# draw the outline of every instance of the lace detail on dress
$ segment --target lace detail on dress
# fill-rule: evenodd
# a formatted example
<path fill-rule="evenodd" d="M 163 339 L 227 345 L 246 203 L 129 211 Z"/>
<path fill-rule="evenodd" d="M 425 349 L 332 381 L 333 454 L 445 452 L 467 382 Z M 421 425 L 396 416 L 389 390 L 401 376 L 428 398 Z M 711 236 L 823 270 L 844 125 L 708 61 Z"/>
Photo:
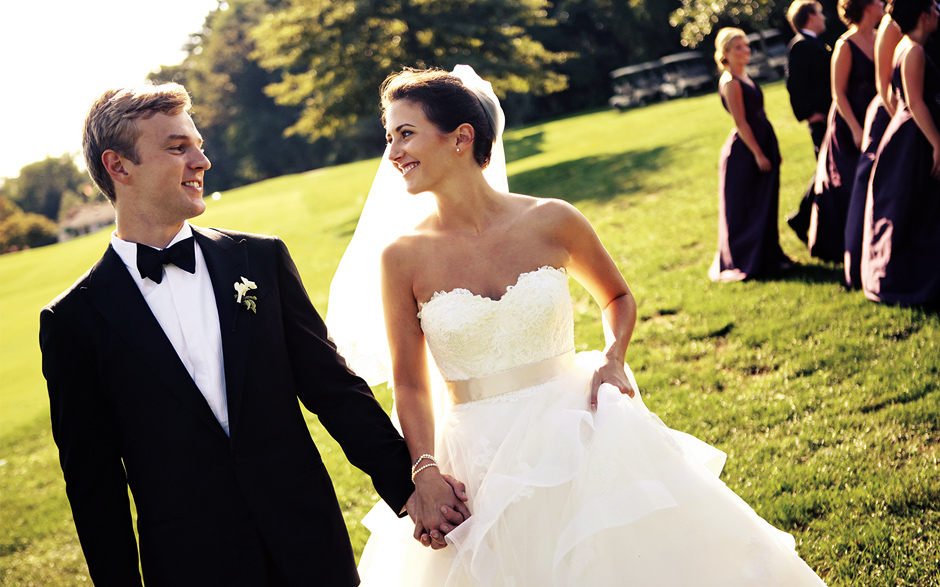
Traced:
<path fill-rule="evenodd" d="M 444 378 L 450 382 L 484 376 L 544 360 L 574 349 L 573 316 L 566 271 L 547 266 L 520 275 L 516 283 L 498 300 L 476 295 L 466 289 L 460 288 L 445 292 L 437 292 L 422 307 L 418 315 L 430 349 Z"/>

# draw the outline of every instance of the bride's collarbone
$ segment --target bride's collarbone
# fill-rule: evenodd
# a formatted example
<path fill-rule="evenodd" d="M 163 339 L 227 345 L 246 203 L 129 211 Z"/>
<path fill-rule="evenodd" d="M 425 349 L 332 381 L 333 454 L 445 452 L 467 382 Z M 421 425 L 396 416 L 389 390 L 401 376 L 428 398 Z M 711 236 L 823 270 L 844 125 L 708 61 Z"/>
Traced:
<path fill-rule="evenodd" d="M 416 291 L 424 294 L 418 300 L 426 300 L 436 293 L 452 291 L 456 289 L 467 290 L 476 295 L 494 300 L 500 299 L 510 287 L 515 285 L 522 275 L 546 266 L 561 268 L 565 265 L 567 252 L 555 242 L 530 235 L 510 232 L 497 235 L 491 235 L 473 239 L 464 237 L 436 238 L 424 242 L 414 260 Z"/>

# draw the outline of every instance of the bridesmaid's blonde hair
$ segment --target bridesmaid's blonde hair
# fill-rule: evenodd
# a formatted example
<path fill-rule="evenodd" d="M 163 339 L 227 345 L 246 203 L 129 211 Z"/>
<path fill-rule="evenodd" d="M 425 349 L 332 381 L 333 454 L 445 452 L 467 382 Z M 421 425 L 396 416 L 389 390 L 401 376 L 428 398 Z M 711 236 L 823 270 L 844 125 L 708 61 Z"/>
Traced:
<path fill-rule="evenodd" d="M 736 39 L 741 38 L 747 40 L 747 37 L 743 30 L 735 27 L 725 27 L 720 30 L 717 35 L 715 41 L 716 50 L 714 58 L 718 67 L 721 71 L 726 71 L 727 59 L 727 52 Z"/>

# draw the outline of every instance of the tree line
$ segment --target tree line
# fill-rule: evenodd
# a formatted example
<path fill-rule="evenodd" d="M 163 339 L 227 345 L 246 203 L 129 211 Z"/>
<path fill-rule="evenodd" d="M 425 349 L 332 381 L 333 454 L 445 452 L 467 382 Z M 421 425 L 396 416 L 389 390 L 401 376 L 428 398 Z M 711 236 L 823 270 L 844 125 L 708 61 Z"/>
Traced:
<path fill-rule="evenodd" d="M 20 171 L 18 177 L 5 180 L 0 188 L 0 254 L 50 244 L 57 242 L 59 230 L 58 224 L 86 203 L 105 200 L 104 196 L 96 195 L 87 176 L 79 171 L 69 153 L 58 157 L 50 157 L 24 166 Z"/>
<path fill-rule="evenodd" d="M 378 113 L 378 88 L 387 75 L 405 66 L 450 68 L 461 63 L 472 65 L 504 101 L 509 126 L 604 105 L 610 94 L 609 71 L 634 60 L 652 58 L 682 48 L 680 31 L 667 23 L 677 0 L 443 0 L 227 0 L 207 17 L 203 30 L 192 36 L 186 59 L 179 66 L 163 67 L 151 76 L 153 82 L 178 81 L 193 94 L 194 114 L 213 164 L 211 189 L 225 189 L 270 177 L 380 155 L 385 141 Z"/>
<path fill-rule="evenodd" d="M 471 65 L 483 78 L 490 80 L 505 106 L 508 127 L 603 106 L 611 95 L 610 70 L 690 48 L 700 48 L 709 56 L 715 33 L 723 26 L 740 26 L 749 31 L 776 27 L 789 32 L 785 17 L 786 4 L 768 0 L 468 0 L 222 0 L 187 46 L 187 57 L 180 65 L 163 67 L 150 76 L 154 82 L 178 81 L 193 94 L 194 114 L 212 161 L 211 190 L 227 189 L 271 177 L 380 155 L 384 141 L 378 114 L 378 87 L 387 75 L 405 66 L 450 68 L 461 63 Z M 832 27 L 831 43 L 844 29 L 835 17 L 837 0 L 822 0 Z"/>
<path fill-rule="evenodd" d="M 214 166 L 206 184 L 209 192 L 236 187 L 268 178 L 380 155 L 385 140 L 378 114 L 378 87 L 387 75 L 406 66 L 451 68 L 466 63 L 491 82 L 504 103 L 509 126 L 604 106 L 610 95 L 610 70 L 700 45 L 707 55 L 716 29 L 733 24 L 749 30 L 785 26 L 784 6 L 769 0 L 461 0 L 220 0 L 185 46 L 187 56 L 179 65 L 161 66 L 148 77 L 155 83 L 174 81 L 184 84 L 193 96 L 193 115 Z M 88 181 L 79 174 L 68 155 L 24 166 L 18 178 L 6 181 L 0 192 L 24 214 L 38 214 L 55 223 L 73 206 L 100 197 L 86 194 Z M 835 0 L 826 0 L 827 12 L 835 15 Z M 5 213 L 1 226 L 16 212 Z"/>

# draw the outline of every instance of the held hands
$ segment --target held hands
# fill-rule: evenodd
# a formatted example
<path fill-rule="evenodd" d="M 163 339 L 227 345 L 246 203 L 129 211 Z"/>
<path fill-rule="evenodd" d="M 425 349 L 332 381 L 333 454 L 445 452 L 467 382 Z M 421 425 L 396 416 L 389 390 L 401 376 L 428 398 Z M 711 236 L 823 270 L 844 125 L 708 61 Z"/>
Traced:
<path fill-rule="evenodd" d="M 436 466 L 431 466 L 417 472 L 415 476 L 415 491 L 406 503 L 406 509 L 415 524 L 414 538 L 422 544 L 436 550 L 446 547 L 444 536 L 472 515 L 465 503 L 468 498 L 464 484 L 448 475 L 442 475 Z"/>
<path fill-rule="evenodd" d="M 591 387 L 590 408 L 592 412 L 596 412 L 597 408 L 597 400 L 598 390 L 601 384 L 607 383 L 616 387 L 623 394 L 625 394 L 632 398 L 637 392 L 626 375 L 622 361 L 607 361 L 603 366 L 596 370 L 592 379 Z"/>

